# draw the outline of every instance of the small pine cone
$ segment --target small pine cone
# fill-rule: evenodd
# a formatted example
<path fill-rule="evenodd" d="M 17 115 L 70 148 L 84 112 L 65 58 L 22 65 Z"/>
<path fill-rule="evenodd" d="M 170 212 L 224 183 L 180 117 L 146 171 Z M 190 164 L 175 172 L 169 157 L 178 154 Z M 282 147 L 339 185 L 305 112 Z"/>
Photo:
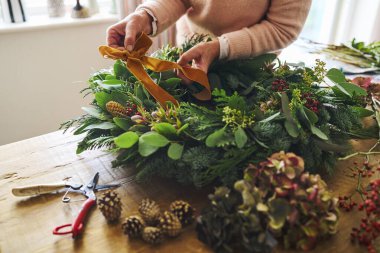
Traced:
<path fill-rule="evenodd" d="M 187 202 L 180 200 L 176 200 L 178 201 L 175 201 L 170 204 L 170 211 L 177 216 L 183 226 L 185 226 L 192 223 L 193 222 L 195 217 L 194 218 L 195 209 Z"/>
<path fill-rule="evenodd" d="M 173 213 L 166 211 L 165 211 L 163 215 L 160 217 L 160 221 L 159 225 L 165 234 L 169 236 L 170 237 L 175 237 L 181 232 L 182 226 L 180 221 L 177 216 L 176 217 Z"/>
<path fill-rule="evenodd" d="M 143 231 L 142 236 L 143 240 L 149 243 L 153 244 L 157 244 L 162 242 L 164 238 L 163 235 L 163 233 L 161 229 L 156 227 L 145 227 Z"/>
<path fill-rule="evenodd" d="M 129 115 L 127 108 L 124 107 L 124 106 L 117 102 L 113 101 L 110 101 L 106 103 L 106 108 L 107 110 L 112 116 L 117 117 L 128 117 Z"/>
<path fill-rule="evenodd" d="M 107 191 L 102 194 L 97 200 L 97 204 L 101 212 L 108 222 L 114 222 L 118 220 L 120 218 L 122 207 L 120 199 L 115 191 Z"/>
<path fill-rule="evenodd" d="M 155 225 L 158 223 L 160 215 L 161 215 L 160 207 L 158 205 L 155 201 L 148 199 L 143 199 L 139 206 L 139 209 L 138 209 L 142 217 L 147 224 L 151 225 Z"/>
<path fill-rule="evenodd" d="M 125 219 L 125 220 L 122 225 L 122 229 L 124 233 L 125 234 L 132 238 L 136 238 L 140 237 L 143 230 L 145 226 L 145 222 L 144 221 L 141 217 L 137 215 L 133 215 Z"/>

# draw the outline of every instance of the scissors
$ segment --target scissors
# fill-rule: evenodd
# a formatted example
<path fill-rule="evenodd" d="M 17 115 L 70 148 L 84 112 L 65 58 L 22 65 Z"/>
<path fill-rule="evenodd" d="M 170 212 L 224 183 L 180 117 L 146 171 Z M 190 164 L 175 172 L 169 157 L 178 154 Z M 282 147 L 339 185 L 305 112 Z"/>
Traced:
<path fill-rule="evenodd" d="M 87 199 L 83 204 L 79 213 L 72 224 L 65 224 L 57 227 L 53 229 L 53 234 L 58 235 L 72 234 L 72 237 L 75 238 L 80 235 L 83 230 L 84 226 L 84 220 L 87 215 L 89 211 L 96 203 L 96 198 L 95 191 L 102 189 L 107 189 L 113 187 L 117 187 L 121 184 L 105 185 L 97 185 L 99 178 L 99 173 L 97 172 L 90 182 L 87 185 L 83 185 L 78 191 L 85 195 Z M 63 231 L 65 227 L 69 227 L 72 229 Z"/>
<path fill-rule="evenodd" d="M 72 237 L 75 238 L 80 235 L 83 230 L 83 222 L 89 211 L 96 203 L 96 197 L 95 192 L 99 190 L 103 190 L 121 186 L 118 184 L 98 185 L 99 175 L 98 171 L 91 180 L 90 182 L 85 185 L 81 184 L 72 184 L 65 182 L 54 184 L 35 185 L 15 188 L 12 189 L 12 193 L 16 196 L 30 196 L 49 193 L 63 189 L 67 188 L 66 192 L 62 199 L 63 202 L 67 203 L 71 200 L 67 195 L 68 192 L 75 192 L 83 194 L 87 199 L 83 204 L 79 213 L 72 224 L 67 224 L 56 227 L 53 231 L 53 234 L 58 235 L 72 234 Z M 67 227 L 71 227 L 71 230 L 63 230 Z"/>

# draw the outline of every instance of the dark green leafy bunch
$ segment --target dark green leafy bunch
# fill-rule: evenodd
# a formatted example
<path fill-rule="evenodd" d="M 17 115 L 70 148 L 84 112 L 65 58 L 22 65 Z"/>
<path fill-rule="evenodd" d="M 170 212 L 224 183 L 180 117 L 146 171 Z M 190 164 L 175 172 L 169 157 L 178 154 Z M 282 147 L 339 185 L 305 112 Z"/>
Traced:
<path fill-rule="evenodd" d="M 336 158 L 349 150 L 348 139 L 353 138 L 372 138 L 374 131 L 367 133 L 361 123 L 361 118 L 371 116 L 373 112 L 364 108 L 367 94 L 365 90 L 347 81 L 342 73 L 336 69 L 326 70 L 323 62 L 318 61 L 314 67 L 293 66 L 279 62 L 274 65 L 275 55 L 267 54 L 251 59 L 213 64 L 208 75 L 212 90 L 212 100 L 199 102 L 191 94 L 200 90 L 200 86 L 195 83 L 189 86 L 181 85 L 181 80 L 171 71 L 159 73 L 147 71 L 151 78 L 179 101 L 179 107 L 169 103 L 165 108 L 160 106 L 137 79 L 131 74 L 122 61 L 116 61 L 112 69 L 100 70 L 89 78 L 89 88 L 83 90 L 86 96 L 94 96 L 90 106 L 83 108 L 86 114 L 78 118 L 62 124 L 62 128 L 67 129 L 71 127 L 75 135 L 84 134 L 83 140 L 78 144 L 77 153 L 96 148 L 104 148 L 118 154 L 112 166 L 121 166 L 132 162 L 140 169 L 137 176 L 141 180 L 146 180 L 156 175 L 171 177 L 183 183 L 193 184 L 199 187 L 218 181 L 224 184 L 231 184 L 242 175 L 244 167 L 250 162 L 258 162 L 264 160 L 271 154 L 280 150 L 291 151 L 304 157 L 306 170 L 332 171 Z M 165 60 L 176 60 L 181 52 L 206 38 L 194 36 L 180 48 L 165 46 L 155 56 Z"/>
<path fill-rule="evenodd" d="M 243 179 L 235 182 L 234 189 L 230 193 L 225 187 L 217 189 L 215 194 L 211 196 L 211 207 L 205 209 L 198 219 L 197 229 L 199 239 L 209 245 L 218 252 L 269 252 L 273 246 L 274 239 L 283 244 L 284 248 L 307 250 L 314 248 L 319 240 L 326 239 L 336 233 L 339 215 L 336 199 L 331 196 L 324 181 L 317 175 L 310 174 L 304 171 L 304 160 L 292 153 L 279 152 L 274 154 L 266 161 L 260 163 L 256 166 L 250 164 L 245 171 Z M 242 251 L 240 247 L 245 247 Z"/>

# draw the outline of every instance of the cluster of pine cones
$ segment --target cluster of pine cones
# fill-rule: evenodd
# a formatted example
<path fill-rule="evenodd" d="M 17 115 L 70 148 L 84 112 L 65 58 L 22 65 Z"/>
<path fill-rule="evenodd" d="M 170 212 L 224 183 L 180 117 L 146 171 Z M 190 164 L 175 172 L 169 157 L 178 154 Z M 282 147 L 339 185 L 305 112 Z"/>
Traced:
<path fill-rule="evenodd" d="M 176 237 L 181 231 L 184 226 L 191 224 L 194 220 L 195 209 L 187 202 L 180 200 L 175 201 L 170 204 L 169 211 L 164 211 L 162 214 L 160 207 L 156 202 L 149 199 L 143 199 L 139 206 L 139 215 L 133 215 L 126 218 L 122 225 L 122 229 L 125 234 L 132 238 L 140 238 L 149 243 L 156 244 L 162 242 L 165 236 L 172 237 Z M 107 191 L 98 197 L 97 203 L 100 211 L 108 222 L 117 222 L 121 215 L 122 205 L 119 197 L 116 192 L 111 190 L 112 191 Z"/>
<path fill-rule="evenodd" d="M 170 211 L 166 211 L 162 213 L 160 208 L 156 202 L 149 199 L 144 199 L 139 206 L 139 211 L 140 215 L 134 215 L 126 218 L 122 225 L 123 233 L 132 238 L 138 238 L 140 237 L 145 241 L 149 243 L 156 244 L 162 242 L 165 236 L 172 237 L 176 237 L 181 231 L 183 227 L 193 222 L 194 218 L 195 209 L 190 206 L 190 204 L 184 201 L 180 200 L 175 201 L 170 204 Z"/>

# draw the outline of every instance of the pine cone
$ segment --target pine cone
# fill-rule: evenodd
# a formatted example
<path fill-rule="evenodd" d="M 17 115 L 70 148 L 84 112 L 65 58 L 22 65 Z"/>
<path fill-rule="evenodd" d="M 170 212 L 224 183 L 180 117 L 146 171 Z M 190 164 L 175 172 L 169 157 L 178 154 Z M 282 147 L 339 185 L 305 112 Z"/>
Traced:
<path fill-rule="evenodd" d="M 125 220 L 122 225 L 122 229 L 124 233 L 125 234 L 132 238 L 136 238 L 140 237 L 144 227 L 145 227 L 145 223 L 143 219 L 139 216 L 138 215 L 134 215 L 125 219 Z"/>
<path fill-rule="evenodd" d="M 159 225 L 165 234 L 169 236 L 169 237 L 173 237 L 177 236 L 180 232 L 182 228 L 181 222 L 180 221 L 177 216 L 176 216 L 172 213 L 167 211 L 166 210 L 162 216 L 161 216 L 159 221 Z"/>
<path fill-rule="evenodd" d="M 108 192 L 104 192 L 99 198 L 98 197 L 97 204 L 101 212 L 104 216 L 108 222 L 114 222 L 118 220 L 120 218 L 122 207 L 120 199 L 115 191 L 106 191 Z"/>
<path fill-rule="evenodd" d="M 187 202 L 180 200 L 179 200 L 172 202 L 170 205 L 170 211 L 177 216 L 183 226 L 185 226 L 192 223 L 193 222 L 195 217 L 194 218 L 195 209 Z"/>
<path fill-rule="evenodd" d="M 128 109 L 124 107 L 124 106 L 117 102 L 113 101 L 110 101 L 106 103 L 106 108 L 109 113 L 113 116 L 116 117 L 127 117 L 131 114 L 128 111 Z"/>
<path fill-rule="evenodd" d="M 161 215 L 160 207 L 158 205 L 155 201 L 148 199 L 143 199 L 140 205 L 139 206 L 139 211 L 142 217 L 147 224 L 151 225 L 155 225 L 158 223 L 160 215 Z"/>
<path fill-rule="evenodd" d="M 161 229 L 156 227 L 145 227 L 143 231 L 142 236 L 143 240 L 149 243 L 153 244 L 157 244 L 162 242 L 164 237 L 163 238 L 163 233 Z"/>

